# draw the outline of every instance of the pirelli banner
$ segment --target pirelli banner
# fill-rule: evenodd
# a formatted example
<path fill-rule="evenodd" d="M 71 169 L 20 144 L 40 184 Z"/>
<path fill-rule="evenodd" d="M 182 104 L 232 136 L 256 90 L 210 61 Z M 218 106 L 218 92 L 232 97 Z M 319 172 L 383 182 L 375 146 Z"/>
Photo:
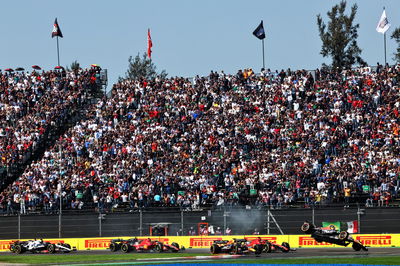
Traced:
<path fill-rule="evenodd" d="M 236 235 L 234 236 L 182 236 L 142 237 L 138 237 L 138 239 L 143 239 L 148 238 L 170 244 L 173 242 L 177 242 L 180 246 L 184 246 L 187 248 L 209 248 L 214 240 L 231 240 L 236 238 L 252 240 L 258 237 L 276 243 L 288 242 L 292 248 L 329 248 L 342 247 L 325 242 L 319 243 L 308 235 L 261 235 L 257 236 L 251 235 Z M 74 238 L 52 239 L 42 239 L 53 243 L 67 243 L 79 250 L 103 250 L 108 248 L 111 240 L 116 238 L 127 239 L 134 237 L 132 236 L 118 237 L 88 238 Z M 353 234 L 352 236 L 366 246 L 371 247 L 400 247 L 400 234 Z M 10 243 L 17 239 L 12 240 L 0 240 L 0 252 L 9 251 Z M 29 239 L 20 239 L 24 241 Z"/>

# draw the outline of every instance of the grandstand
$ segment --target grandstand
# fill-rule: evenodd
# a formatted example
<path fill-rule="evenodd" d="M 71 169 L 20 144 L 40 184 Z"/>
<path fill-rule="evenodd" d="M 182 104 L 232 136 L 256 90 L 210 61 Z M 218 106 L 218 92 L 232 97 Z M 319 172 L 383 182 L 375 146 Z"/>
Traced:
<path fill-rule="evenodd" d="M 369 67 L 341 71 L 317 70 L 312 75 L 307 71 L 277 71 L 263 70 L 258 76 L 249 68 L 234 74 L 212 72 L 209 76 L 190 79 L 181 78 L 124 80 L 114 84 L 110 97 L 101 97 L 93 70 L 82 70 L 78 73 L 61 71 L 22 73 L 1 73 L 0 77 L 2 125 L 0 131 L 3 174 L 0 211 L 5 214 L 41 212 L 58 213 L 59 209 L 110 211 L 158 207 L 191 210 L 228 206 L 245 205 L 276 208 L 328 206 L 332 204 L 347 205 L 356 202 L 364 205 L 384 207 L 395 204 L 399 189 L 399 77 L 400 66 L 379 67 L 373 70 Z"/>

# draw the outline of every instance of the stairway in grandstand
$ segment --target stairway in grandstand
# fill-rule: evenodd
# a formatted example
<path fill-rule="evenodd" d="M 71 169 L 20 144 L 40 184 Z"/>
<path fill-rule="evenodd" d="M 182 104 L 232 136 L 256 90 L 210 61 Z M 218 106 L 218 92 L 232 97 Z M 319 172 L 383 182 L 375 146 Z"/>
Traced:
<path fill-rule="evenodd" d="M 93 88 L 87 89 L 88 96 L 86 100 L 80 104 L 80 107 L 72 110 L 68 110 L 65 118 L 52 125 L 48 129 L 43 135 L 38 144 L 35 150 L 27 153 L 25 155 L 18 163 L 12 165 L 7 168 L 0 168 L 0 192 L 7 188 L 11 184 L 21 175 L 29 164 L 33 161 L 41 160 L 47 148 L 52 146 L 55 144 L 56 140 L 70 128 L 80 121 L 86 118 L 83 111 L 87 106 L 95 103 L 105 95 L 100 84 L 94 84 Z"/>

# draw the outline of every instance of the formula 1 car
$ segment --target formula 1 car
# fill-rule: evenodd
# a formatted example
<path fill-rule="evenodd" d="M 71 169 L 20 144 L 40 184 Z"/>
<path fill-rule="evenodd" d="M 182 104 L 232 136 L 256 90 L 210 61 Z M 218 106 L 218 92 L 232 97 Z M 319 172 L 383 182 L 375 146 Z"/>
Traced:
<path fill-rule="evenodd" d="M 11 243 L 10 247 L 10 251 L 17 254 L 20 254 L 28 251 L 32 253 L 54 253 L 59 252 L 68 253 L 72 251 L 76 251 L 76 247 L 71 248 L 70 244 L 64 243 L 58 243 L 56 244 L 44 241 L 42 239 L 40 240 L 36 240 L 20 241 L 18 240 Z"/>
<path fill-rule="evenodd" d="M 162 252 L 166 251 L 177 252 L 181 250 L 185 250 L 185 247 L 183 246 L 180 247 L 178 243 L 174 242 L 170 244 L 163 243 L 159 241 L 153 241 L 149 238 L 140 240 L 136 238 L 125 240 L 119 239 L 115 239 L 111 240 L 110 246 L 110 250 L 114 252 L 120 249 L 121 250 L 126 253 L 133 251 L 142 252 L 146 251 L 157 252 Z"/>
<path fill-rule="evenodd" d="M 250 242 L 250 246 L 261 245 L 263 249 L 261 250 L 264 252 L 268 253 L 277 251 L 281 251 L 285 253 L 289 252 L 291 250 L 290 247 L 289 243 L 283 241 L 281 245 L 271 242 L 267 240 L 262 240 L 259 236 L 258 238 L 253 240 Z"/>
<path fill-rule="evenodd" d="M 236 254 L 244 254 L 253 253 L 256 255 L 258 255 L 262 253 L 263 248 L 262 244 L 256 243 L 252 241 L 248 241 L 245 239 L 235 239 L 231 240 L 215 240 L 211 246 L 209 251 L 213 254 L 225 253 Z"/>
<path fill-rule="evenodd" d="M 317 227 L 312 223 L 305 221 L 301 227 L 301 229 L 304 233 L 311 234 L 311 237 L 315 239 L 318 242 L 325 242 L 334 244 L 347 247 L 351 242 L 353 250 L 358 251 L 363 250 L 365 251 L 369 250 L 361 242 L 355 239 L 346 231 L 340 231 L 336 230 L 334 226 L 326 227 Z"/>

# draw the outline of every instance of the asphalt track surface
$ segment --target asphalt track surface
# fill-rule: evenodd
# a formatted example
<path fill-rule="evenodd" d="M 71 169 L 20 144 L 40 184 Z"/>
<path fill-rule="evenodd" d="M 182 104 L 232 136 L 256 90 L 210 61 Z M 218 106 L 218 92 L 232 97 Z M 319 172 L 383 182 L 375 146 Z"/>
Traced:
<path fill-rule="evenodd" d="M 305 257 L 309 258 L 316 257 L 365 257 L 372 256 L 370 257 L 391 256 L 400 256 L 400 248 L 371 248 L 367 251 L 355 251 L 350 247 L 348 248 L 304 248 L 298 249 L 285 253 L 278 251 L 270 253 L 264 253 L 260 256 L 256 256 L 253 254 L 249 254 L 242 257 L 243 258 L 247 258 L 255 259 L 259 258 L 263 259 L 271 257 L 272 258 L 300 258 Z M 79 255 L 91 255 L 124 254 L 124 253 L 120 251 L 114 252 L 107 250 L 88 250 L 84 251 L 80 251 L 72 252 L 67 254 L 63 253 L 49 254 L 34 254 L 30 253 L 16 254 L 9 252 L 1 252 L 0 256 L 4 255 L 27 256 L 51 256 L 66 255 L 70 256 Z M 193 254 L 197 254 L 201 253 L 205 256 L 211 255 L 209 249 L 187 249 L 179 253 Z M 128 254 L 134 254 L 133 252 Z"/>

